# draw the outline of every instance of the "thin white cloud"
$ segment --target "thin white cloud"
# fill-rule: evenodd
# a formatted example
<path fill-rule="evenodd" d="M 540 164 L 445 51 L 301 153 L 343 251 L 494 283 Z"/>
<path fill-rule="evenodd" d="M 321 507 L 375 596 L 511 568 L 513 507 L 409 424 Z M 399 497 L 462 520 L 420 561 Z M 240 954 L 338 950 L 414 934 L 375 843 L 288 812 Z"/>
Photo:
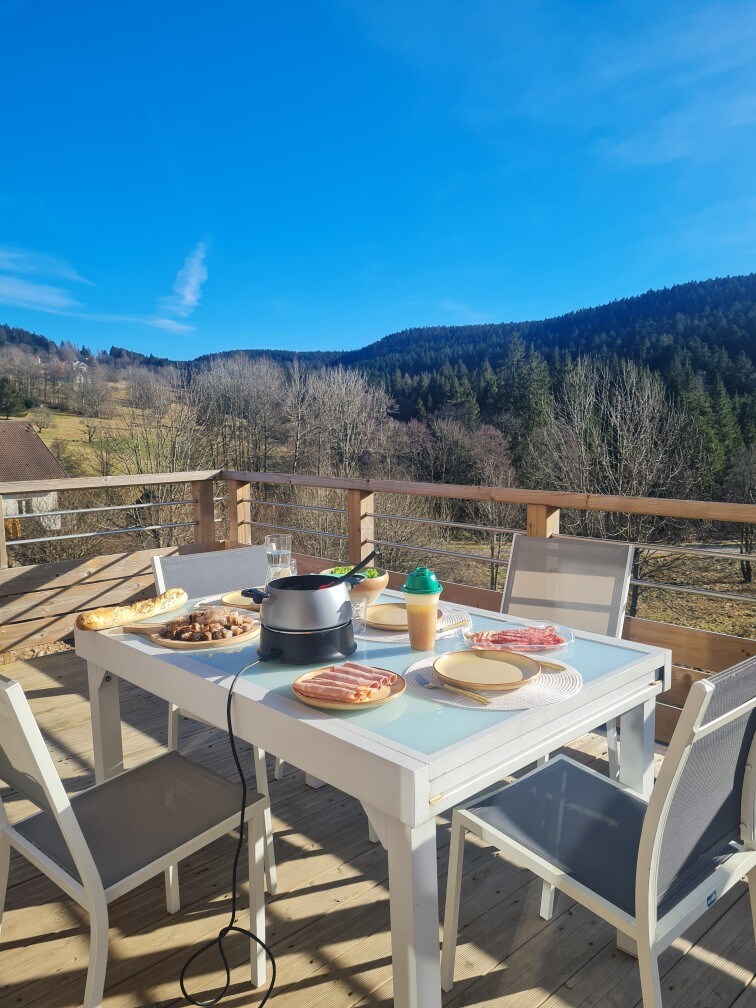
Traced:
<path fill-rule="evenodd" d="M 140 320 L 152 327 L 176 333 L 184 333 L 194 331 L 195 327 L 189 324 L 180 322 L 174 319 L 162 317 Z"/>
<path fill-rule="evenodd" d="M 78 306 L 79 302 L 72 298 L 66 290 L 62 288 L 33 282 L 17 277 L 5 275 L 0 275 L 0 303 L 14 307 L 51 312 L 61 312 Z"/>
<path fill-rule="evenodd" d="M 0 271 L 8 273 L 28 274 L 62 279 L 72 282 L 93 286 L 92 282 L 79 274 L 72 265 L 63 259 L 35 251 L 7 245 L 0 245 Z"/>
<path fill-rule="evenodd" d="M 204 241 L 200 241 L 186 257 L 183 267 L 178 271 L 173 286 L 173 295 L 161 300 L 160 307 L 163 312 L 182 318 L 188 317 L 195 309 L 200 302 L 202 287 L 208 276 L 207 269 L 205 265 L 206 251 L 206 245 Z"/>
<path fill-rule="evenodd" d="M 150 315 L 103 312 L 94 311 L 74 298 L 65 287 L 44 284 L 18 275 L 56 277 L 70 282 L 94 286 L 92 282 L 83 277 L 66 260 L 35 251 L 7 245 L 0 245 L 0 304 L 99 323 L 132 323 L 178 334 L 193 332 L 195 327 L 180 319 L 186 319 L 200 302 L 202 286 L 207 277 L 207 270 L 205 266 L 206 244 L 200 241 L 186 258 L 184 264 L 177 274 L 173 287 L 173 294 L 159 303 L 158 311 Z"/>

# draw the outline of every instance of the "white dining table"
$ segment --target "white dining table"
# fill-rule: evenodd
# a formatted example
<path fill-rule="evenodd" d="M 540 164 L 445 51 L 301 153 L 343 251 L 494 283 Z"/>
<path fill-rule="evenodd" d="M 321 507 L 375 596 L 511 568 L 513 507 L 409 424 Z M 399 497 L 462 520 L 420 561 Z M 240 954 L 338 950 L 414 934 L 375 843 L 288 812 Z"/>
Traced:
<path fill-rule="evenodd" d="M 296 700 L 290 683 L 310 667 L 271 661 L 247 670 L 237 683 L 232 704 L 234 734 L 360 801 L 388 856 L 394 999 L 395 1008 L 441 1008 L 436 816 L 611 719 L 622 716 L 620 782 L 647 797 L 653 787 L 654 715 L 656 696 L 671 685 L 671 655 L 669 650 L 577 631 L 574 640 L 554 656 L 578 669 L 584 682 L 579 693 L 548 707 L 505 711 L 460 708 L 439 703 L 432 692 L 422 697 L 409 690 L 392 702 L 367 710 L 343 713 L 315 709 Z M 96 775 L 98 783 L 124 770 L 119 697 L 119 680 L 130 682 L 224 730 L 228 689 L 236 672 L 256 657 L 256 644 L 187 653 L 168 650 L 146 638 L 114 630 L 98 632 L 76 631 L 76 653 L 87 661 Z M 362 642 L 356 659 L 401 673 L 424 655 L 410 650 L 407 642 Z M 506 617 L 469 607 L 475 629 L 495 629 Z M 461 649 L 460 639 L 437 640 L 437 653 Z"/>

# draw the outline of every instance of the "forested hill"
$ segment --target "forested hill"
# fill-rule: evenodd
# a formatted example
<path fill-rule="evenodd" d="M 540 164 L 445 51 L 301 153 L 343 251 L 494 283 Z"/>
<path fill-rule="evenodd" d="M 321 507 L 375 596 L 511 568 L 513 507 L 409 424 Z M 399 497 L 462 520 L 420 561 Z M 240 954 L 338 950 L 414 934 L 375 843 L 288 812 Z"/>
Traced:
<path fill-rule="evenodd" d="M 540 384 L 555 389 L 568 362 L 584 355 L 611 364 L 627 358 L 660 374 L 673 397 L 698 400 L 695 412 L 708 411 L 707 400 L 730 399 L 737 423 L 747 441 L 753 438 L 756 425 L 756 273 L 680 285 L 541 321 L 479 325 L 414 328 L 395 333 L 356 351 L 298 354 L 245 350 L 250 356 L 268 356 L 284 364 L 296 356 L 302 364 L 355 366 L 385 387 L 397 404 L 401 418 L 422 417 L 449 406 L 487 420 L 507 407 L 506 398 L 519 395 L 524 385 Z"/>
<path fill-rule="evenodd" d="M 415 328 L 392 334 L 364 348 L 341 355 L 343 364 L 401 370 L 410 374 L 441 368 L 444 363 L 463 363 L 469 368 L 477 367 L 486 356 L 494 368 L 505 357 L 511 337 L 515 334 L 543 354 L 597 355 L 603 358 L 628 357 L 663 370 L 676 349 L 688 349 L 705 370 L 710 362 L 709 356 L 721 347 L 733 361 L 742 353 L 752 360 L 756 353 L 756 274 L 683 284 L 540 321 L 477 325 Z"/>
<path fill-rule="evenodd" d="M 541 321 L 411 329 L 392 334 L 360 350 L 305 353 L 244 348 L 239 351 L 253 358 L 267 357 L 284 364 L 296 358 L 304 365 L 356 367 L 385 387 L 397 404 L 401 418 L 422 417 L 449 406 L 485 420 L 502 411 L 527 385 L 558 390 L 564 369 L 577 357 L 586 356 L 611 364 L 626 358 L 659 374 L 675 398 L 698 399 L 697 412 L 709 410 L 705 400 L 729 402 L 746 442 L 753 438 L 756 412 L 756 273 L 684 284 Z M 58 346 L 42 336 L 0 325 L 0 344 L 20 345 L 26 351 L 55 353 Z M 117 368 L 132 365 L 165 366 L 169 361 L 116 347 L 98 356 L 101 364 Z M 200 357 L 193 364 L 205 368 L 212 358 Z M 59 352 L 71 353 L 71 345 L 63 345 Z"/>
<path fill-rule="evenodd" d="M 542 321 L 471 326 L 418 328 L 391 335 L 363 349 L 341 355 L 341 363 L 360 368 L 382 383 L 398 404 L 402 418 L 421 417 L 449 407 L 486 420 L 511 407 L 522 413 L 521 398 L 534 398 L 558 389 L 566 365 L 582 355 L 613 364 L 625 358 L 649 368 L 661 377 L 672 396 L 710 424 L 721 414 L 733 419 L 747 445 L 756 437 L 756 273 L 681 285 Z"/>

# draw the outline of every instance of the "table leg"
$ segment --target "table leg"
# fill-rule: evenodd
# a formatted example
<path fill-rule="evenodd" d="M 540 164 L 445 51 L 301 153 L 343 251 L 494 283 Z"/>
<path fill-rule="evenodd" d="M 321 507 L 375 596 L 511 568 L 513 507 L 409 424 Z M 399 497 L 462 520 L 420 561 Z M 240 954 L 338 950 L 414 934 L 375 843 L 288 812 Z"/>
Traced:
<path fill-rule="evenodd" d="M 122 772 L 124 768 L 120 713 L 119 678 L 91 662 L 87 662 L 88 679 L 94 753 L 95 777 L 98 784 Z"/>
<path fill-rule="evenodd" d="M 386 824 L 389 876 L 394 998 L 394 1008 L 441 1008 L 436 827 L 434 819 L 414 829 L 395 819 L 387 817 Z"/>
<path fill-rule="evenodd" d="M 619 779 L 621 783 L 641 794 L 644 798 L 649 799 L 653 789 L 654 779 L 655 709 L 656 703 L 654 697 L 623 714 L 621 724 L 622 732 L 620 750 L 620 762 Z"/>

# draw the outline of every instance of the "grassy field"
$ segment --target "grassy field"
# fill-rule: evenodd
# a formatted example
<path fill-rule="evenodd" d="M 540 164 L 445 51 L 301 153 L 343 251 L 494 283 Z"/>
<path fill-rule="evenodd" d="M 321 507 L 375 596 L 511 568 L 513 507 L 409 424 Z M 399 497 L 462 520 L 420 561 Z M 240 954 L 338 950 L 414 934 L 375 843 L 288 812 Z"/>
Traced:
<path fill-rule="evenodd" d="M 119 417 L 124 416 L 129 412 L 129 408 L 122 404 L 125 394 L 125 387 L 117 384 L 111 384 L 116 413 L 112 419 L 104 421 L 59 410 L 47 410 L 53 426 L 45 427 L 39 434 L 46 445 L 56 453 L 56 441 L 65 443 L 69 455 L 76 460 L 77 471 L 68 475 L 101 475 L 96 452 L 90 441 L 87 428 L 87 424 L 112 424 L 117 426 Z M 34 424 L 41 412 L 37 409 L 31 409 L 24 419 Z"/>

